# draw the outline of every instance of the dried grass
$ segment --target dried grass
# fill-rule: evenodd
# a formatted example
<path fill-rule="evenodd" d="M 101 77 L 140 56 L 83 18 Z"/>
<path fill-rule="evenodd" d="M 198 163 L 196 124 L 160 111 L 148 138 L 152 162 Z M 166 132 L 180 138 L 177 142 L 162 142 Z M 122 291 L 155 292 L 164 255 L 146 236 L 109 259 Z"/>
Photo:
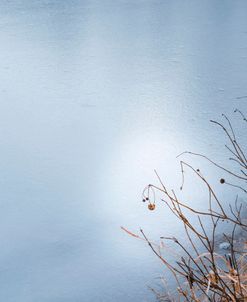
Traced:
<path fill-rule="evenodd" d="M 185 161 L 181 160 L 180 162 L 182 177 L 181 191 L 184 185 L 184 174 L 186 169 L 190 169 L 203 184 L 208 192 L 208 210 L 204 211 L 196 210 L 178 198 L 173 190 L 169 191 L 155 170 L 159 182 L 158 185 L 149 184 L 143 191 L 143 201 L 148 203 L 148 210 L 155 210 L 156 197 L 157 193 L 162 195 L 161 200 L 170 210 L 171 212 L 183 226 L 189 243 L 189 247 L 174 237 L 161 237 L 161 242 L 158 244 L 150 241 L 144 231 L 140 229 L 140 235 L 134 234 L 125 228 L 121 228 L 130 235 L 134 237 L 145 241 L 162 263 L 173 275 L 177 285 L 175 291 L 169 292 L 167 288 L 164 294 L 152 289 L 159 301 L 204 301 L 223 302 L 227 301 L 242 302 L 247 302 L 247 244 L 242 245 L 240 249 L 235 243 L 236 239 L 237 228 L 240 228 L 247 236 L 247 223 L 242 217 L 243 207 L 236 196 L 235 204 L 226 209 L 207 179 L 203 176 L 200 170 L 196 169 Z M 227 182 L 224 177 L 220 179 L 220 184 L 231 186 L 246 194 L 247 174 L 247 157 L 244 149 L 237 140 L 234 130 L 230 121 L 224 114 L 225 124 L 217 121 L 210 121 L 222 129 L 227 137 L 229 145 L 225 145 L 231 155 L 229 160 L 237 164 L 238 169 L 232 170 L 220 165 L 204 155 L 187 151 L 178 156 L 180 157 L 185 153 L 205 159 L 228 175 L 233 179 L 233 183 Z M 217 251 L 216 236 L 218 227 L 223 222 L 228 222 L 231 226 L 231 235 L 224 235 L 224 241 L 228 242 L 229 246 L 229 250 L 225 255 Z M 168 261 L 164 255 L 169 251 L 166 241 L 170 241 L 174 243 L 176 248 L 172 253 L 176 257 L 175 261 Z M 191 222 L 191 214 L 196 215 L 199 224 Z M 247 120 L 241 111 L 235 110 L 243 120 L 245 124 Z M 210 221 L 211 227 L 205 225 L 205 218 Z M 178 246 L 182 251 L 182 256 L 176 252 Z M 165 289 L 166 284 L 163 279 Z"/>

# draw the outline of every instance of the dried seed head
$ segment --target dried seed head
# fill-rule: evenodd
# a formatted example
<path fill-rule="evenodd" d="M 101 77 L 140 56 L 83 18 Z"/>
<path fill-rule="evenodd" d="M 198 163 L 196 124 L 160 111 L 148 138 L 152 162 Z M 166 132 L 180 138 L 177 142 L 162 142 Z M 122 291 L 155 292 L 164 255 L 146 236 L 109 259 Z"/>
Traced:
<path fill-rule="evenodd" d="M 148 209 L 152 211 L 155 209 L 155 204 L 151 204 L 151 202 L 148 206 Z"/>
<path fill-rule="evenodd" d="M 224 184 L 225 183 L 225 179 L 221 178 L 220 181 L 221 184 Z"/>

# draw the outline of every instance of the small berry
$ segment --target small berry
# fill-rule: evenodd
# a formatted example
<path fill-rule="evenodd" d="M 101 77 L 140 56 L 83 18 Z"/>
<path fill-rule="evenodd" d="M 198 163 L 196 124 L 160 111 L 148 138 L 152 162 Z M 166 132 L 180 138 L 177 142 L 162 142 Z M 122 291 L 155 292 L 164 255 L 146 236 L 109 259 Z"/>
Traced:
<path fill-rule="evenodd" d="M 146 196 L 146 200 L 149 200 L 148 196 L 147 198 Z"/>
<path fill-rule="evenodd" d="M 225 179 L 221 178 L 220 181 L 221 184 L 224 184 L 225 183 Z"/>
<path fill-rule="evenodd" d="M 141 201 L 145 202 L 147 200 L 144 199 Z"/>

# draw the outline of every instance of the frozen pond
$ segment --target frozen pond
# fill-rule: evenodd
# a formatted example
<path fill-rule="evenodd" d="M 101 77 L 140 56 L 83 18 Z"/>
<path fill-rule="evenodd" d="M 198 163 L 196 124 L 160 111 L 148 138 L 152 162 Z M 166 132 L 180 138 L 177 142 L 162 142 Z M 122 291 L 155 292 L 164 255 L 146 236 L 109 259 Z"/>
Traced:
<path fill-rule="evenodd" d="M 246 111 L 247 98 L 238 98 L 247 95 L 247 2 L 243 1 L 117 0 L 32 0 L 2 0 L 0 4 L 0 237 L 0 300 L 6 302 L 121 302 L 154 301 L 153 295 L 147 290 L 147 285 L 154 285 L 156 277 L 163 273 L 159 262 L 142 242 L 129 237 L 119 229 L 122 225 L 136 232 L 141 225 L 151 235 L 179 230 L 173 218 L 161 211 L 149 212 L 141 202 L 141 191 L 146 184 L 155 180 L 153 169 L 158 169 L 163 178 L 173 187 L 179 186 L 179 166 L 175 156 L 186 149 L 209 154 L 214 159 L 220 159 L 219 148 L 225 141 L 219 135 L 219 129 L 210 125 L 209 118 L 219 118 L 222 112 L 230 115 L 236 107 Z"/>

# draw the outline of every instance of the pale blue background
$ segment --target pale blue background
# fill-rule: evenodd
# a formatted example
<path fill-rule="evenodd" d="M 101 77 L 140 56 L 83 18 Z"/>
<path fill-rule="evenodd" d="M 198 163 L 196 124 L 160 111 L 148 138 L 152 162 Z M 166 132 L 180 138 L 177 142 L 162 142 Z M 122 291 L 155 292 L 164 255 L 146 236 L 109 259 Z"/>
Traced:
<path fill-rule="evenodd" d="M 151 237 L 179 232 L 179 227 L 170 215 L 159 207 L 152 215 L 141 202 L 141 191 L 146 184 L 155 180 L 152 169 L 157 168 L 169 186 L 179 187 L 179 166 L 175 156 L 186 149 L 205 153 L 221 161 L 220 147 L 224 142 L 219 130 L 208 123 L 210 118 L 219 118 L 222 111 L 230 115 L 235 107 L 246 111 L 246 98 L 237 99 L 247 94 L 247 1 L 145 0 L 73 0 L 69 1 L 43 0 L 2 0 L 0 4 L 0 300 L 6 302 L 126 302 L 154 301 L 146 286 L 155 284 L 157 276 L 166 274 L 149 249 L 137 240 L 129 237 L 119 229 L 122 224 L 136 232 L 141 225 Z M 193 188 L 197 204 L 203 203 L 200 194 Z M 209 167 L 208 175 L 215 177 L 214 172 Z M 235 118 L 237 127 L 242 124 Z"/>

